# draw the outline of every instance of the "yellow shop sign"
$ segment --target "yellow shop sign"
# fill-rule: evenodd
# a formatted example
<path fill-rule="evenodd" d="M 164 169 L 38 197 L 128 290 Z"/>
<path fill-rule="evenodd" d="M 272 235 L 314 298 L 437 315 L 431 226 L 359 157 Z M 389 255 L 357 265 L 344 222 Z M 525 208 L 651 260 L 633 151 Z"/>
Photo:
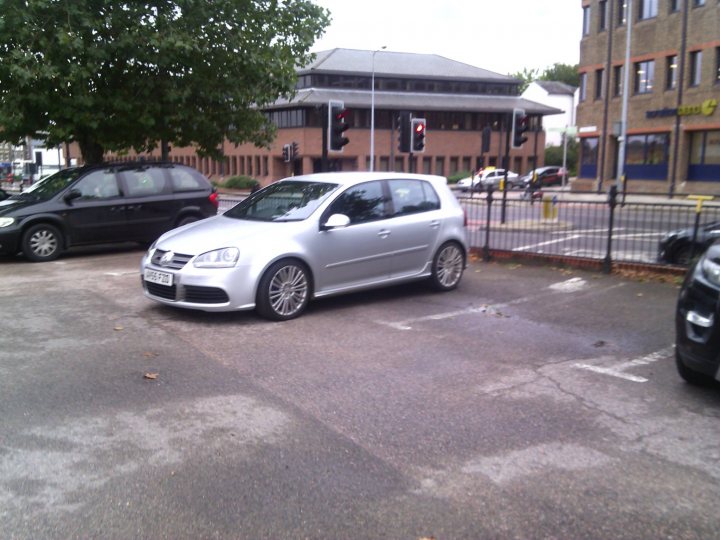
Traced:
<path fill-rule="evenodd" d="M 678 116 L 686 116 L 697 115 L 710 116 L 714 114 L 718 104 L 716 99 L 708 99 L 699 105 L 683 105 L 678 108 L 677 112 Z"/>

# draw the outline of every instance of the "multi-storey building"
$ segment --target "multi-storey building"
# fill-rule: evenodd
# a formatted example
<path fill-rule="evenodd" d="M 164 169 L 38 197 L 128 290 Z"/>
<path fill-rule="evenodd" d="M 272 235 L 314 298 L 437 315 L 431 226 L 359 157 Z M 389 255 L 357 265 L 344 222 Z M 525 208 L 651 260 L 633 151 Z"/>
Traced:
<path fill-rule="evenodd" d="M 543 164 L 545 134 L 539 128 L 542 115 L 562 113 L 559 109 L 525 99 L 519 95 L 519 80 L 435 55 L 342 49 L 318 52 L 313 63 L 299 70 L 296 93 L 292 99 L 278 101 L 265 110 L 278 128 L 277 136 L 270 148 L 258 148 L 251 144 L 235 145 L 227 142 L 223 147 L 224 161 L 198 157 L 193 148 L 172 148 L 170 159 L 187 164 L 214 178 L 241 175 L 251 176 L 265 183 L 290 175 L 315 172 L 325 169 L 348 171 L 370 170 L 372 154 L 376 171 L 411 171 L 449 176 L 485 165 L 500 166 L 505 153 L 511 114 L 514 108 L 523 108 L 530 119 L 529 140 L 519 149 L 510 149 L 509 160 L 511 170 L 521 173 L 532 166 L 536 153 L 539 165 Z M 397 118 L 401 111 L 410 112 L 413 117 L 427 119 L 426 151 L 412 155 L 398 152 Z M 347 110 L 348 130 L 344 133 L 350 141 L 341 152 L 324 152 L 323 133 L 328 123 L 327 105 L 332 101 L 342 102 Z M 283 160 L 283 146 L 296 143 L 298 154 L 290 163 Z M 482 135 L 484 128 L 489 128 L 489 148 L 482 149 Z"/>
<path fill-rule="evenodd" d="M 678 194 L 699 193 L 720 194 L 720 57 L 720 0 L 581 0 L 583 12 L 583 35 L 580 47 L 580 85 L 577 121 L 581 143 L 579 178 L 574 184 L 579 189 L 601 188 L 617 178 L 622 114 L 623 92 L 628 91 L 627 135 L 624 170 L 631 190 Z M 626 67 L 627 33 L 630 25 L 630 61 Z M 623 88 L 625 69 L 629 70 L 628 89 Z"/>

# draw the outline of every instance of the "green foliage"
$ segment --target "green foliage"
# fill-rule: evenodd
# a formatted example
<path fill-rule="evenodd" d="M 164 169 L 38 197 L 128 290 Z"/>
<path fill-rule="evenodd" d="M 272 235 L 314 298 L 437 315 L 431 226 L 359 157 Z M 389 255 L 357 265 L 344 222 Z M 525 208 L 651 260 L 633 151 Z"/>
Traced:
<path fill-rule="evenodd" d="M 539 79 L 546 81 L 553 81 L 562 82 L 571 86 L 575 87 L 579 86 L 580 79 L 577 65 L 572 65 L 556 63 L 552 66 L 545 69 Z"/>
<path fill-rule="evenodd" d="M 234 176 L 227 179 L 222 183 L 222 187 L 230 189 L 251 189 L 255 186 L 259 186 L 259 182 L 252 177 L 244 176 Z"/>
<path fill-rule="evenodd" d="M 567 158 L 566 162 L 569 176 L 577 176 L 577 166 L 579 147 L 578 142 L 573 138 L 569 138 L 567 148 Z M 548 146 L 545 150 L 545 165 L 550 166 L 563 166 L 563 145 L 558 146 Z"/>
<path fill-rule="evenodd" d="M 574 87 L 579 87 L 579 77 L 578 66 L 558 63 L 555 63 L 553 66 L 546 68 L 541 72 L 537 69 L 533 69 L 525 68 L 521 71 L 509 75 L 523 82 L 520 87 L 520 93 L 524 92 L 531 82 L 538 80 L 562 82 Z"/>
<path fill-rule="evenodd" d="M 274 127 L 259 109 L 293 93 L 297 66 L 307 64 L 313 56 L 308 51 L 330 21 L 326 10 L 307 0 L 215 0 L 211 1 L 157 0 L 151 4 L 121 0 L 0 0 L 0 138 L 15 143 L 28 135 L 46 137 L 48 146 L 76 140 L 87 163 L 100 162 L 105 151 L 152 150 L 160 140 L 180 146 L 196 144 L 201 155 L 219 157 L 218 145 L 226 138 L 235 143 L 249 142 L 266 147 L 274 138 Z"/>
<path fill-rule="evenodd" d="M 471 176 L 472 172 L 470 171 L 460 171 L 448 177 L 448 183 L 453 184 L 457 183 L 460 179 L 465 178 Z"/>

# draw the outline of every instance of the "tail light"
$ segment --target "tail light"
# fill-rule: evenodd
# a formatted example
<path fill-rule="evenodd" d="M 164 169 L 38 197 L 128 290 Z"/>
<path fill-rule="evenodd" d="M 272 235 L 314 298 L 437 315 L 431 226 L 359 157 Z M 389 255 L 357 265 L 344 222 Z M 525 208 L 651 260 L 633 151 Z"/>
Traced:
<path fill-rule="evenodd" d="M 217 209 L 219 206 L 219 196 L 217 192 L 218 191 L 214 191 L 210 194 L 209 199 L 209 200 Z"/>

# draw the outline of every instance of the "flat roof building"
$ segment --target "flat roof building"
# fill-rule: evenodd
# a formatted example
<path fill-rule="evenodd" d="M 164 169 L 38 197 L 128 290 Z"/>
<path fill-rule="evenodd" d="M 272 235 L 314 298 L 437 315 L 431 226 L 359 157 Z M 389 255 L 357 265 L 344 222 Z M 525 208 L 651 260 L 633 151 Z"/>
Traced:
<path fill-rule="evenodd" d="M 581 143 L 579 177 L 574 186 L 579 189 L 602 188 L 617 178 L 625 68 L 629 71 L 626 155 L 624 170 L 629 182 L 628 190 L 682 194 L 699 193 L 720 194 L 720 111 L 717 106 L 720 95 L 720 2 L 716 0 L 633 0 L 630 13 L 627 0 L 580 0 L 583 11 L 583 35 L 580 48 L 580 84 L 577 123 Z M 629 66 L 625 64 L 628 25 L 632 25 Z"/>

